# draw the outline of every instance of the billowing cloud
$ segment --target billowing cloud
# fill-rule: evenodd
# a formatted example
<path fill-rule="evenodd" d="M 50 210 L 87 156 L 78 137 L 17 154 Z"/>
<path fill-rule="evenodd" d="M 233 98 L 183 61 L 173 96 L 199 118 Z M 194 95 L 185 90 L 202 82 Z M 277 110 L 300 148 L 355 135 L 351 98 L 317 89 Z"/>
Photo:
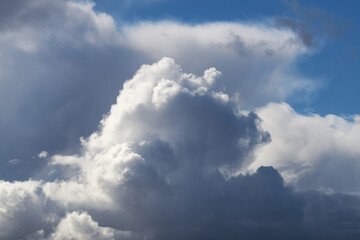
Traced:
<path fill-rule="evenodd" d="M 241 107 L 250 109 L 272 101 L 283 100 L 297 93 L 309 93 L 317 87 L 314 82 L 298 74 L 296 70 L 296 59 L 309 51 L 302 28 L 280 29 L 268 23 L 217 22 L 192 25 L 172 21 L 144 22 L 118 25 L 110 15 L 94 11 L 94 3 L 85 1 L 46 0 L 24 1 L 17 0 L 0 2 L 0 117 L 1 175 L 6 179 L 25 181 L 0 181 L 0 239 L 154 239 L 158 240 L 167 239 L 359 239 L 359 224 L 358 169 L 359 116 L 354 116 L 349 120 L 336 116 L 299 115 L 286 104 L 271 104 L 246 114 L 240 112 Z M 150 65 L 144 65 L 131 77 L 141 64 L 155 62 Z M 253 174 L 238 174 L 249 169 Z"/>
<path fill-rule="evenodd" d="M 268 23 L 248 23 L 232 22 L 206 23 L 195 25 L 167 21 L 153 22 L 140 22 L 136 24 L 118 23 L 108 14 L 94 11 L 94 4 L 88 1 L 38 0 L 30 1 L 6 1 L 1 3 L 0 30 L 0 116 L 1 151 L 1 174 L 7 179 L 25 179 L 32 175 L 46 163 L 45 159 L 35 157 L 44 149 L 50 153 L 63 152 L 75 152 L 79 145 L 79 136 L 89 136 L 115 99 L 124 81 L 129 78 L 141 64 L 157 61 L 164 56 L 175 57 L 185 70 L 200 75 L 202 70 L 214 67 L 221 71 L 224 77 L 223 84 L 231 99 L 237 99 L 238 103 L 249 108 L 271 100 L 282 100 L 297 92 L 310 92 L 317 86 L 297 73 L 295 63 L 298 56 L 308 52 L 307 48 L 295 33 L 286 29 L 279 30 Z M 7 164 L 11 159 L 19 159 L 21 164 Z"/>
<path fill-rule="evenodd" d="M 234 173 L 234 170 L 239 169 L 246 160 L 254 147 L 269 140 L 269 135 L 258 128 L 258 117 L 252 113 L 247 116 L 235 114 L 229 101 L 229 97 L 224 92 L 220 77 L 220 72 L 213 68 L 206 70 L 201 78 L 191 74 L 183 73 L 178 65 L 170 58 L 164 58 L 160 61 L 152 65 L 143 65 L 132 79 L 126 82 L 118 97 L 116 104 L 112 106 L 110 112 L 101 122 L 100 130 L 94 133 L 87 139 L 83 140 L 82 156 L 65 156 L 57 155 L 52 158 L 52 164 L 69 166 L 82 177 L 76 181 L 45 183 L 44 190 L 48 196 L 66 206 L 75 206 L 84 205 L 113 208 L 112 203 L 113 197 L 108 195 L 125 182 L 134 181 L 143 186 L 144 190 L 153 187 L 161 191 L 165 190 L 172 184 L 176 184 L 184 178 L 191 179 L 192 175 L 207 175 L 219 171 L 226 177 Z M 88 196 L 88 187 L 94 190 L 93 198 Z M 66 194 L 70 190 L 73 194 Z"/>
<path fill-rule="evenodd" d="M 47 229 L 57 219 L 54 219 L 52 214 L 48 211 L 51 207 L 47 201 L 41 193 L 41 182 L 29 181 L 12 183 L 3 181 L 0 182 L 0 239 L 23 239 L 27 234 L 32 233 L 38 229 Z"/>
<path fill-rule="evenodd" d="M 252 159 L 254 151 L 269 143 L 270 135 L 260 128 L 260 120 L 254 112 L 246 115 L 238 113 L 236 105 L 231 102 L 224 87 L 220 72 L 213 68 L 208 69 L 200 76 L 184 73 L 172 58 L 163 58 L 157 63 L 142 66 L 131 79 L 125 82 L 116 102 L 102 120 L 98 130 L 82 141 L 81 151 L 74 155 L 51 155 L 46 177 L 41 180 L 30 180 L 22 182 L 1 182 L 0 203 L 1 239 L 127 239 L 131 240 L 146 239 L 216 239 L 220 237 L 228 239 L 262 239 L 266 237 L 274 239 L 328 239 L 332 237 L 354 239 L 358 237 L 360 197 L 343 194 L 326 195 L 321 192 L 297 191 L 285 186 L 281 176 L 273 167 L 261 167 L 251 175 L 236 174 Z"/>
<path fill-rule="evenodd" d="M 315 114 L 303 115 L 296 113 L 287 103 L 276 104 L 272 103 L 256 111 L 263 120 L 262 125 L 264 129 L 268 130 L 271 135 L 272 139 L 271 143 L 258 150 L 256 159 L 249 168 L 255 170 L 262 165 L 270 165 L 278 169 L 287 181 L 295 184 L 299 187 L 309 189 L 324 189 L 329 191 L 360 192 L 359 186 L 360 150 L 357 143 L 360 141 L 360 119 L 358 115 L 347 117 L 343 117 L 332 115 L 327 115 L 323 117 Z"/>
<path fill-rule="evenodd" d="M 52 233 L 49 239 L 54 240 L 72 239 L 83 240 L 96 240 L 100 239 L 105 240 L 110 240 L 114 239 L 114 230 L 110 228 L 99 227 L 99 225 L 95 222 L 93 220 L 87 213 L 83 212 L 84 213 L 78 212 L 73 212 L 66 215 L 58 224 L 54 233 Z"/>

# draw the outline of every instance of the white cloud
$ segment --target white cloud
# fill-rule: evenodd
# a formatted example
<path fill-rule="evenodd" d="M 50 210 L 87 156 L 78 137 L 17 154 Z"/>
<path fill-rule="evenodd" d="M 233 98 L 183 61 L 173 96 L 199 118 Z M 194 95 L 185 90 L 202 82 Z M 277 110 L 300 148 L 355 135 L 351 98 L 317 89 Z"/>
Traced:
<path fill-rule="evenodd" d="M 59 223 L 56 228 L 55 232 L 51 234 L 50 240 L 74 240 L 72 239 L 81 240 L 114 240 L 114 230 L 110 228 L 105 227 L 101 227 L 95 222 L 93 220 L 86 212 L 73 212 L 66 215 Z"/>
<path fill-rule="evenodd" d="M 327 115 L 323 117 L 315 114 L 307 115 L 302 115 L 295 112 L 288 104 L 284 103 L 278 104 L 272 103 L 256 111 L 263 120 L 262 125 L 270 134 L 272 139 L 271 143 L 259 149 L 256 154 L 256 159 L 249 168 L 255 170 L 262 165 L 271 165 L 278 169 L 288 182 L 293 183 L 302 188 L 317 188 L 332 189 L 336 191 L 355 192 L 360 192 L 359 184 L 360 156 L 360 149 L 357 144 L 360 140 L 360 117 L 356 115 L 348 118 L 332 115 Z"/>
<path fill-rule="evenodd" d="M 99 130 L 83 141 L 82 154 L 67 156 L 57 155 L 52 158 L 53 167 L 61 166 L 59 179 L 53 181 L 33 182 L 34 187 L 29 190 L 37 208 L 28 209 L 25 205 L 20 213 L 26 215 L 31 209 L 35 221 L 31 228 L 18 233 L 3 231 L 11 237 L 16 236 L 40 237 L 54 239 L 97 239 L 101 238 L 138 239 L 138 237 L 152 239 L 167 239 L 177 236 L 181 239 L 187 239 L 199 234 L 207 237 L 206 222 L 213 224 L 219 221 L 211 217 L 207 219 L 207 214 L 213 215 L 212 211 L 223 212 L 222 207 L 216 207 L 212 204 L 199 207 L 197 201 L 214 200 L 223 194 L 223 190 L 217 190 L 217 184 L 225 186 L 219 189 L 226 189 L 227 201 L 233 205 L 239 197 L 237 191 L 232 191 L 232 185 L 244 188 L 238 182 L 248 181 L 243 176 L 228 182 L 225 178 L 234 169 L 238 169 L 257 145 L 266 142 L 268 135 L 260 130 L 257 125 L 257 118 L 254 114 L 244 115 L 237 114 L 230 103 L 218 98 L 218 94 L 225 95 L 221 82 L 221 74 L 213 68 L 205 71 L 203 76 L 198 77 L 192 74 L 183 73 L 179 65 L 169 58 L 164 58 L 153 65 L 143 65 L 133 78 L 126 82 L 110 112 L 102 120 Z M 256 178 L 271 178 L 275 188 L 270 197 L 278 193 L 291 201 L 290 205 L 300 206 L 287 189 L 283 189 L 281 177 L 272 169 L 262 169 L 254 178 L 250 178 L 250 184 L 257 185 Z M 248 213 L 238 215 L 242 219 L 262 215 L 256 207 Z M 56 228 L 52 230 L 42 219 L 51 219 Z M 187 222 L 187 214 L 195 214 L 201 218 Z M 49 201 L 57 208 L 48 210 L 44 201 Z M 19 187 L 29 189 L 26 182 L 18 182 Z M 20 206 L 28 201 L 21 197 L 17 202 Z M 227 225 L 227 218 L 223 216 L 220 225 Z M 8 194 L 4 198 L 6 202 L 14 202 Z M 75 210 L 60 220 L 59 216 Z M 5 212 L 12 208 L 5 203 Z M 230 236 L 237 236 L 237 233 L 231 230 Z M 71 170 L 64 177 L 60 173 Z M 79 209 L 90 213 L 78 213 Z M 222 228 L 215 228 L 214 232 L 219 232 Z M 11 223 L 16 223 L 20 219 L 14 219 Z M 268 208 L 268 204 L 263 204 L 263 208 Z M 96 223 L 90 215 L 97 219 Z M 169 226 L 163 225 L 169 221 Z M 252 198 L 259 198 L 257 194 Z"/>
<path fill-rule="evenodd" d="M 13 183 L 2 181 L 0 181 L 0 239 L 19 239 L 26 235 L 37 231 L 52 224 L 51 215 L 46 213 L 47 208 L 49 208 L 46 201 L 41 193 L 41 183 L 36 181 L 15 182 Z"/>
<path fill-rule="evenodd" d="M 123 185 L 133 177 L 137 177 L 137 170 L 154 172 L 155 176 L 146 176 L 152 178 L 159 174 L 159 179 L 147 179 L 150 181 L 169 181 L 168 172 L 160 169 L 167 167 L 177 169 L 194 169 L 191 171 L 207 171 L 211 172 L 219 170 L 225 173 L 231 173 L 241 165 L 253 147 L 259 143 L 266 142 L 267 135 L 257 130 L 256 117 L 250 115 L 247 117 L 235 114 L 224 92 L 222 92 L 220 73 L 213 68 L 205 71 L 203 76 L 199 77 L 181 72 L 180 66 L 175 64 L 174 59 L 165 58 L 152 65 L 143 65 L 133 78 L 126 82 L 118 97 L 116 104 L 112 106 L 109 114 L 102 120 L 100 129 L 83 142 L 83 156 L 63 156 L 57 155 L 52 158 L 54 165 L 65 165 L 80 168 L 80 172 L 75 181 L 46 183 L 43 190 L 47 196 L 65 206 L 87 206 L 93 208 L 115 208 L 108 196 L 114 193 L 113 189 Z M 153 145 L 166 149 L 165 159 L 154 159 L 149 163 L 135 150 L 149 147 Z M 92 194 L 88 193 L 88 188 L 92 188 Z M 238 144 L 241 140 L 247 144 Z M 223 95 L 224 99 L 217 97 Z"/>
<path fill-rule="evenodd" d="M 132 48 L 142 52 L 154 60 L 167 56 L 175 58 L 185 70 L 197 73 L 199 69 L 208 68 L 214 66 L 224 74 L 224 84 L 228 92 L 237 95 L 241 105 L 249 106 L 261 104 L 270 100 L 281 100 L 298 91 L 310 92 L 319 86 L 310 80 L 300 76 L 293 71 L 296 58 L 309 51 L 298 36 L 294 32 L 287 30 L 279 30 L 267 23 L 252 23 L 220 22 L 191 25 L 168 21 L 160 22 L 141 22 L 135 25 L 126 25 L 122 27 L 124 42 Z"/>
<path fill-rule="evenodd" d="M 66 1 L 65 18 L 65 25 L 66 33 L 74 33 L 79 30 L 81 31 L 85 40 L 92 44 L 102 46 L 105 44 L 120 44 L 120 35 L 117 30 L 116 24 L 113 18 L 109 15 L 105 13 L 96 13 L 93 8 L 95 4 L 91 2 L 84 2 Z M 79 41 L 76 38 L 75 41 Z M 58 29 L 55 30 L 58 32 Z"/>
<path fill-rule="evenodd" d="M 24 162 L 19 159 L 12 159 L 8 161 L 8 163 L 13 165 L 23 163 L 21 162 Z"/>
<path fill-rule="evenodd" d="M 40 158 L 46 158 L 48 156 L 48 152 L 44 151 L 43 151 L 39 153 L 38 156 Z"/>

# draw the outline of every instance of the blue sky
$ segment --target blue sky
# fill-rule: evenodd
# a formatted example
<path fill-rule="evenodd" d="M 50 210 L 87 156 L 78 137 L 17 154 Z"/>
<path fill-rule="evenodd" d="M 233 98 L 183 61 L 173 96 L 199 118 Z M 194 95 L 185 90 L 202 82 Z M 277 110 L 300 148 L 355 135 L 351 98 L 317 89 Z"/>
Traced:
<path fill-rule="evenodd" d="M 226 0 L 222 1 L 213 0 L 209 1 L 205 0 L 192 1 L 188 0 L 180 1 L 165 0 L 153 1 L 133 1 L 125 7 L 120 1 L 110 0 L 97 0 L 95 9 L 109 13 L 120 22 L 136 22 L 142 20 L 158 21 L 168 19 L 193 24 L 214 21 L 244 21 L 255 22 L 270 18 L 290 18 L 306 24 L 310 33 L 321 40 L 313 53 L 298 59 L 299 69 L 303 74 L 320 82 L 323 87 L 305 101 L 301 97 L 289 98 L 288 100 L 297 111 L 318 113 L 322 115 L 329 114 L 341 114 L 348 115 L 360 113 L 360 106 L 356 103 L 360 101 L 359 89 L 360 85 L 360 48 L 358 43 L 360 38 L 360 17 L 358 13 L 360 3 L 355 0 L 350 0 L 342 2 L 333 0 L 327 1 L 323 0 L 317 1 L 284 1 L 280 0 L 256 1 L 247 0 L 241 1 Z"/>

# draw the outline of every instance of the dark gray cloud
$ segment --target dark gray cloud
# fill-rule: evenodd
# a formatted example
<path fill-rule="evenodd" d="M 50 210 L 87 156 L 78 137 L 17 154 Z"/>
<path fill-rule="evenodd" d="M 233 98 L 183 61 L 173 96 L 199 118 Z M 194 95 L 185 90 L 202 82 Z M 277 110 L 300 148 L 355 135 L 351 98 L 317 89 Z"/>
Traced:
<path fill-rule="evenodd" d="M 56 209 L 47 207 L 39 192 L 33 192 L 24 199 L 20 199 L 23 208 L 19 208 L 19 201 L 12 201 L 13 210 L 8 206 L 8 211 L 13 215 L 2 222 L 0 239 L 32 239 L 85 239 L 110 239 L 167 239 L 171 238 L 182 239 L 217 239 L 221 238 L 232 239 L 244 238 L 257 240 L 266 238 L 273 239 L 358 239 L 360 235 L 360 197 L 346 194 L 326 194 L 316 191 L 295 192 L 289 187 L 284 186 L 283 180 L 278 172 L 271 167 L 261 167 L 252 175 L 237 176 L 227 180 L 218 172 L 214 172 L 205 176 L 200 175 L 183 178 L 179 181 L 168 184 L 162 181 L 155 173 L 150 171 L 151 158 L 147 158 L 144 166 L 131 166 L 134 174 L 126 179 L 127 188 L 117 190 L 125 193 L 121 199 L 117 199 L 118 203 L 125 204 L 123 210 L 102 211 L 90 210 L 86 213 L 71 212 L 67 215 Z M 11 195 L 16 199 L 19 190 Z M 1 185 L 8 191 L 10 186 Z M 23 183 L 22 188 L 26 189 L 27 185 Z M 1 200 L 6 200 L 2 194 Z"/>
<path fill-rule="evenodd" d="M 360 198 L 356 195 L 343 194 L 339 193 L 331 194 L 326 194 L 316 191 L 307 191 L 299 193 L 299 194 L 305 201 L 304 215 L 305 225 L 309 231 L 309 235 L 314 239 L 358 239 L 360 236 Z"/>

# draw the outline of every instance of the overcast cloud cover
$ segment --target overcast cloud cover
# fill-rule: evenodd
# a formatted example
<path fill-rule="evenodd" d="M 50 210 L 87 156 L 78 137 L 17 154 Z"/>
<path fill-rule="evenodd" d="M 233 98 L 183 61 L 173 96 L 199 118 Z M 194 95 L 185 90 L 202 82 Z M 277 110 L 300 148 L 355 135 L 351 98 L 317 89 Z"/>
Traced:
<path fill-rule="evenodd" d="M 43 0 L 25 1 L 18 0 L 0 2 L 0 167 L 0 239 L 240 239 L 356 239 L 360 237 L 359 159 L 360 117 L 356 115 L 348 117 L 297 113 L 285 102 L 290 96 L 308 101 L 314 92 L 323 86 L 317 80 L 304 77 L 297 67 L 298 58 L 318 51 L 304 40 L 303 32 L 281 26 L 268 19 L 258 22 L 213 22 L 190 24 L 172 20 L 127 22 L 116 22 L 112 16 L 94 10 L 94 3 L 87 1 Z"/>

